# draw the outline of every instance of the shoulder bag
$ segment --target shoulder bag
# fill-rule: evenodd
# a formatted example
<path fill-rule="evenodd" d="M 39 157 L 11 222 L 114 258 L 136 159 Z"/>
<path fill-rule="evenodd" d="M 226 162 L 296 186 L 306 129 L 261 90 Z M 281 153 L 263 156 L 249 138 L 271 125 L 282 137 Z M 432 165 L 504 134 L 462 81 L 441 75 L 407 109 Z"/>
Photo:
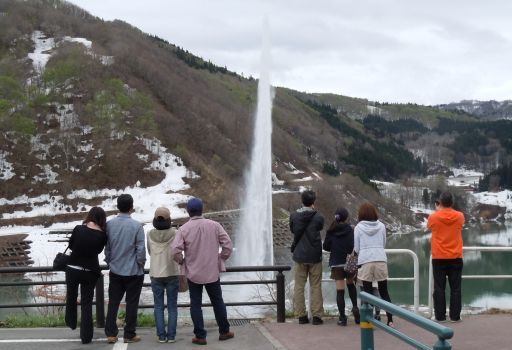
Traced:
<path fill-rule="evenodd" d="M 70 255 L 65 254 L 69 248 L 69 246 L 68 246 L 63 253 L 59 252 L 54 259 L 53 264 L 53 269 L 57 271 L 65 271 L 66 266 L 68 263 L 70 259 Z"/>

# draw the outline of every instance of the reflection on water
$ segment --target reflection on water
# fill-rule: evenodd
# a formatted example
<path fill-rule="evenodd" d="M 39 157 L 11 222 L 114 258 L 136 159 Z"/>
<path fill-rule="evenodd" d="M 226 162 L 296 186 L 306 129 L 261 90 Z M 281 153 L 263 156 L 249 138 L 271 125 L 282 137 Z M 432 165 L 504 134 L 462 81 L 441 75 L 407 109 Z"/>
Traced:
<path fill-rule="evenodd" d="M 488 308 L 512 308 L 512 279 L 464 279 L 462 285 L 462 296 L 464 306 Z M 397 248 L 410 249 L 418 255 L 420 266 L 420 304 L 427 305 L 428 277 L 428 263 L 430 255 L 430 232 L 419 231 L 404 235 L 396 234 L 388 238 L 387 248 Z M 463 275 L 512 275 L 512 252 L 465 252 Z M 512 224 L 486 223 L 466 227 L 463 232 L 464 246 L 512 246 Z M 223 286 L 225 302 L 240 301 L 253 301 L 272 300 L 274 296 L 272 291 L 275 286 L 270 287 L 244 286 Z M 34 302 L 35 294 L 34 287 L 0 287 L 0 304 L 27 302 Z M 400 305 L 413 305 L 413 281 L 391 281 L 389 285 L 390 293 L 393 302 Z M 388 254 L 390 277 L 413 277 L 413 265 L 411 257 L 407 255 Z M 228 307 L 229 317 L 255 317 L 256 315 L 275 314 L 275 307 L 262 307 L 238 308 Z M 336 310 L 336 294 L 334 282 L 323 283 L 324 303 L 326 309 Z M 275 247 L 275 265 L 293 265 L 289 248 Z M 291 310 L 291 300 L 293 289 L 293 271 L 285 273 L 287 285 L 286 290 L 287 303 L 286 308 Z M 63 280 L 63 274 L 57 273 L 44 275 L 34 274 L 27 276 L 35 280 L 47 279 Z M 151 288 L 144 288 L 141 303 L 152 304 Z M 240 288 L 250 288 L 254 295 L 249 300 L 240 293 Z M 324 279 L 329 279 L 328 255 L 324 257 Z M 246 279 L 229 273 L 221 275 L 223 280 Z M 15 309 L 0 309 L 0 320 Z M 188 293 L 180 293 L 178 302 L 188 302 Z M 2 282 L 22 277 L 7 276 L 0 276 Z M 210 317 L 211 308 L 205 308 L 205 317 Z M 188 315 L 188 310 L 180 310 L 180 316 Z M 260 276 L 254 279 L 273 279 L 269 276 Z M 64 295 L 66 290 L 60 290 L 57 294 Z M 25 309 L 26 312 L 35 312 L 35 309 Z M 352 307 L 347 297 L 347 308 Z M 204 302 L 209 300 L 205 294 Z M 108 285 L 108 278 L 106 278 L 106 289 Z"/>
<path fill-rule="evenodd" d="M 462 298 L 464 307 L 493 308 L 512 308 L 512 279 L 463 279 L 462 286 Z M 396 234 L 388 238 L 387 248 L 394 249 L 409 249 L 417 254 L 419 261 L 420 285 L 420 305 L 428 305 L 428 275 L 430 252 L 430 232 L 418 231 L 407 234 Z M 465 252 L 463 275 L 512 275 L 512 252 L 472 252 Z M 486 223 L 464 227 L 463 232 L 464 246 L 512 246 L 512 226 L 498 223 Z M 413 277 L 413 265 L 412 258 L 405 254 L 388 254 L 389 272 L 391 277 Z M 391 298 L 394 303 L 400 305 L 413 305 L 413 281 L 391 281 L 388 285 Z M 330 281 L 323 284 L 324 305 L 326 309 L 336 310 L 336 293 L 334 283 Z M 293 264 L 290 253 L 285 249 L 276 251 L 276 259 L 278 264 Z M 324 269 L 323 278 L 329 280 L 328 253 L 324 257 Z M 293 272 L 286 274 L 286 281 L 291 283 L 293 279 Z M 352 307 L 347 297 L 347 309 Z M 449 298 L 449 288 L 447 288 L 447 301 Z"/>
<path fill-rule="evenodd" d="M 512 307 L 512 279 L 463 279 L 462 286 L 462 297 L 464 306 L 481 307 L 487 308 L 494 307 L 505 308 Z M 512 275 L 512 252 L 466 252 L 464 258 L 464 266 L 463 275 Z M 428 288 L 428 263 L 430 255 L 430 234 L 423 232 L 415 232 L 407 235 L 395 235 L 389 238 L 387 248 L 401 248 L 413 250 L 418 256 L 420 264 L 420 303 L 426 305 Z M 512 227 L 493 222 L 465 227 L 463 231 L 464 246 L 512 246 Z M 390 277 L 410 277 L 414 273 L 410 258 L 406 256 L 390 255 L 389 260 Z M 412 304 L 412 282 L 390 282 L 390 294 L 393 301 L 399 304 Z"/>

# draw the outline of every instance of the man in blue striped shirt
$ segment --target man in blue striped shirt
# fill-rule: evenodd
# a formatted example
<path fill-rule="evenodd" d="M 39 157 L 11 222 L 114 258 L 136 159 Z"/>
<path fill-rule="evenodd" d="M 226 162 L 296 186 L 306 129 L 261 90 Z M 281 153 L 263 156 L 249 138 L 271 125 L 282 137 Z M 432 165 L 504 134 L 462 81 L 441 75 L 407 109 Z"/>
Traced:
<path fill-rule="evenodd" d="M 116 322 L 119 306 L 124 295 L 126 292 L 126 312 L 124 332 L 124 343 L 140 342 L 140 337 L 136 335 L 136 326 L 139 300 L 144 278 L 144 267 L 146 259 L 144 230 L 141 223 L 131 218 L 130 214 L 133 212 L 133 197 L 128 194 L 121 194 L 117 200 L 117 206 L 120 212 L 117 217 L 107 221 L 107 234 L 108 240 L 105 250 L 105 260 L 109 267 L 109 298 L 105 329 L 108 343 L 115 343 L 118 339 L 118 328 Z"/>

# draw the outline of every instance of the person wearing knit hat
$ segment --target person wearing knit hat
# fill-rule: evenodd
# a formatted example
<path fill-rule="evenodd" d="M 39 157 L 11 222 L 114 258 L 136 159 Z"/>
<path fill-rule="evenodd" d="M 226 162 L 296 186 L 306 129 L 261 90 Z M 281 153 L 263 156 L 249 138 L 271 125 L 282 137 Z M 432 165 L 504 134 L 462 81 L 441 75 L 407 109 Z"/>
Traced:
<path fill-rule="evenodd" d="M 153 222 L 154 228 L 147 235 L 147 249 L 150 256 L 150 271 L 151 287 L 153 292 L 154 304 L 154 315 L 155 319 L 157 336 L 160 343 L 175 342 L 177 323 L 177 302 L 180 270 L 179 266 L 172 258 L 170 247 L 175 238 L 176 231 L 171 225 L 171 218 L 169 209 L 162 207 L 158 207 L 155 212 Z M 165 327 L 164 312 L 164 295 L 167 294 L 167 305 L 168 317 L 167 328 Z"/>
<path fill-rule="evenodd" d="M 227 318 L 226 307 L 223 300 L 220 282 L 220 272 L 225 270 L 225 261 L 230 257 L 232 250 L 232 242 L 222 225 L 215 221 L 207 219 L 202 216 L 203 210 L 203 202 L 198 198 L 191 198 L 188 202 L 186 207 L 190 220 L 179 228 L 171 248 L 174 260 L 181 264 L 188 280 L 190 300 L 190 312 L 194 327 L 195 336 L 192 340 L 192 344 L 207 345 L 202 309 L 202 300 L 203 286 L 206 290 L 211 302 L 219 329 L 219 340 L 224 341 L 234 337 L 234 333 L 230 331 L 230 325 Z"/>

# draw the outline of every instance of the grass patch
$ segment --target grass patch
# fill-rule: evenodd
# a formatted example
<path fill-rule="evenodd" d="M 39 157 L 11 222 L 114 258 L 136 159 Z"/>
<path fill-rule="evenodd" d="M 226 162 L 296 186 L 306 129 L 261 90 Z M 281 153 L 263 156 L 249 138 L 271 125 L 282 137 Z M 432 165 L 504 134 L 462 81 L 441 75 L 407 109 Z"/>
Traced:
<path fill-rule="evenodd" d="M 41 328 L 62 327 L 66 327 L 64 313 L 58 313 L 60 314 L 46 315 L 41 315 L 33 314 L 35 315 L 13 314 L 6 316 L 4 320 L 0 320 L 0 328 Z M 156 327 L 153 313 L 138 313 L 137 326 L 139 327 Z M 123 321 L 124 326 L 125 310 L 119 312 L 118 318 Z M 94 324 L 96 324 L 96 316 L 93 315 Z M 77 327 L 81 326 L 79 318 Z"/>
<path fill-rule="evenodd" d="M 481 313 L 484 314 L 495 315 L 502 314 L 506 314 L 510 315 L 512 314 L 512 310 L 510 309 L 505 309 L 491 308 L 487 310 Z"/>
<path fill-rule="evenodd" d="M 65 326 L 64 314 L 48 315 L 22 315 L 14 314 L 12 315 L 8 315 L 4 320 L 0 321 L 0 327 L 5 328 L 24 328 L 47 327 L 61 327 Z"/>

